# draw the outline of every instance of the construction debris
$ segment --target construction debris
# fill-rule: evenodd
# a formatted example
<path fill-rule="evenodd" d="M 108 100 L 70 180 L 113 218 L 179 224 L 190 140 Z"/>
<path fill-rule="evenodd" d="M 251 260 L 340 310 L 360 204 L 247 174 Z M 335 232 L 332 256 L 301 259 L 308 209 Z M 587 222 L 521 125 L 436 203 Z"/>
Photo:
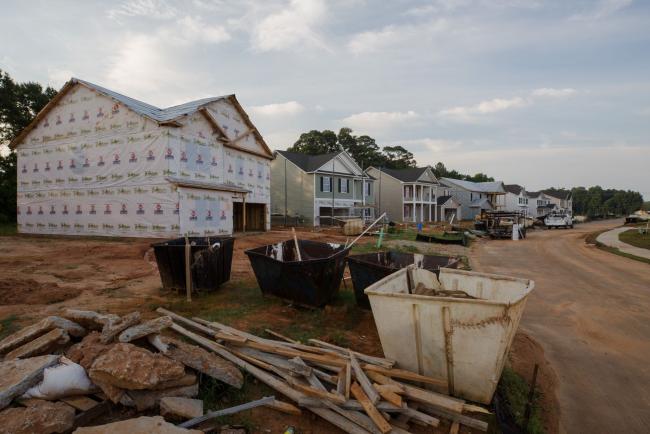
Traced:
<path fill-rule="evenodd" d="M 32 434 L 37 433 L 42 434 L 61 433 L 68 432 L 74 425 L 75 412 L 74 408 L 62 402 L 53 402 L 37 399 L 32 399 L 22 402 L 26 406 L 18 407 L 8 408 L 0 412 L 0 434 Z"/>
<path fill-rule="evenodd" d="M 34 385 L 41 381 L 45 369 L 58 363 L 59 357 L 52 355 L 48 355 L 33 358 L 4 361 L 0 363 L 0 410 L 9 405 L 13 399 L 21 395 Z"/>
<path fill-rule="evenodd" d="M 198 399 L 194 399 L 178 397 L 165 397 L 160 400 L 160 414 L 167 419 L 180 419 L 182 420 L 195 418 L 203 415 L 203 401 Z"/>
<path fill-rule="evenodd" d="M 80 428 L 76 430 L 73 434 L 114 434 L 118 433 L 141 434 L 203 434 L 203 431 L 181 428 L 167 422 L 160 416 L 149 417 L 143 416 L 137 418 L 111 423 L 104 425 Z"/>

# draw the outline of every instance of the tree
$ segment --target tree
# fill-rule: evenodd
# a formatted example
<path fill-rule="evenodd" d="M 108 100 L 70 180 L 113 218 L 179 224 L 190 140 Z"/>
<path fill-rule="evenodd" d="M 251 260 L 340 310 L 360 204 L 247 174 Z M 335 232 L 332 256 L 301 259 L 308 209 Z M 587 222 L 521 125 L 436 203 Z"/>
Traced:
<path fill-rule="evenodd" d="M 466 180 L 474 182 L 493 182 L 494 178 L 487 175 L 481 172 L 478 173 L 472 176 L 468 176 L 467 175 Z"/>
<path fill-rule="evenodd" d="M 401 146 L 397 145 L 395 146 L 387 146 L 383 148 L 383 152 L 387 158 L 386 165 L 387 168 L 396 169 L 412 168 L 417 166 L 417 162 L 416 162 L 412 153 Z"/>
<path fill-rule="evenodd" d="M 7 73 L 0 70 L 0 144 L 3 148 L 27 126 L 41 109 L 45 106 L 56 93 L 54 89 L 50 87 L 43 88 L 40 84 L 32 82 L 16 83 Z M 0 222 L 14 222 L 16 218 L 16 173 L 17 157 L 15 151 L 4 151 L 4 155 L 0 155 Z"/>
<path fill-rule="evenodd" d="M 311 130 L 310 132 L 301 134 L 299 138 L 292 147 L 288 148 L 287 151 L 315 155 L 336 152 L 340 150 L 336 134 L 330 130 L 323 130 L 322 132 L 317 130 Z"/>

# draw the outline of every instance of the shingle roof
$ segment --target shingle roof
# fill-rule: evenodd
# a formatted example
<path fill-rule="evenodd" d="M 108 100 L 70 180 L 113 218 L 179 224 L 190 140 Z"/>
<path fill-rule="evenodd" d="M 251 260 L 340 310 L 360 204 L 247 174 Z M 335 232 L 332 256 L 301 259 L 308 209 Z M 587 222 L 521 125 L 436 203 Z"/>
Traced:
<path fill-rule="evenodd" d="M 571 191 L 561 191 L 543 190 L 544 193 L 549 196 L 559 199 L 564 200 L 568 200 L 571 196 Z"/>
<path fill-rule="evenodd" d="M 278 150 L 277 152 L 299 167 L 306 172 L 312 172 L 316 170 L 339 154 L 339 152 L 325 154 L 313 155 Z"/>
<path fill-rule="evenodd" d="M 515 184 L 510 184 L 508 185 L 504 185 L 505 190 L 516 195 L 518 195 L 522 192 L 523 188 L 522 186 Z"/>
<path fill-rule="evenodd" d="M 393 169 L 383 168 L 379 168 L 379 170 L 401 181 L 406 182 L 416 182 L 429 167 L 421 167 L 419 168 Z M 428 181 L 419 181 L 422 182 L 430 182 Z"/>
<path fill-rule="evenodd" d="M 218 100 L 230 97 L 231 95 L 220 96 L 205 98 L 162 109 L 130 97 L 121 94 L 106 88 L 87 81 L 72 77 L 71 82 L 75 83 L 80 83 L 112 98 L 118 101 L 137 113 L 150 118 L 158 122 L 163 122 L 175 119 L 181 116 L 193 113 L 203 106 Z"/>
<path fill-rule="evenodd" d="M 488 193 L 505 193 L 502 181 L 484 182 L 474 182 L 463 180 L 454 179 L 448 178 L 441 178 L 441 180 L 448 185 L 450 184 L 453 186 L 455 185 L 469 191 Z"/>
<path fill-rule="evenodd" d="M 446 196 L 439 196 L 437 199 L 437 205 L 444 205 L 448 200 L 452 198 L 453 197 L 448 195 Z"/>
<path fill-rule="evenodd" d="M 540 196 L 541 192 L 527 192 L 527 197 L 530 198 L 536 198 Z"/>

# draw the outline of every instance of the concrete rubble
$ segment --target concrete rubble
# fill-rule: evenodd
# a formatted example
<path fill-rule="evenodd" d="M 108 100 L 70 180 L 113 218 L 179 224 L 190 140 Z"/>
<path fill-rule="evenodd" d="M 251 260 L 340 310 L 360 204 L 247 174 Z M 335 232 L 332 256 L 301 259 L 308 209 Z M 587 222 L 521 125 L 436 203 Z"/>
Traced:
<path fill-rule="evenodd" d="M 37 399 L 33 399 L 23 402 L 24 407 L 16 407 L 8 408 L 0 412 L 0 434 L 33 434 L 37 433 L 42 434 L 62 433 L 67 432 L 73 427 L 75 414 L 74 408 L 62 402 L 53 402 Z"/>
<path fill-rule="evenodd" d="M 21 395 L 34 385 L 41 381 L 45 369 L 58 363 L 59 357 L 52 355 L 48 355 L 21 360 L 21 359 L 0 362 L 0 410 L 9 405 L 13 399 Z"/>
<path fill-rule="evenodd" d="M 203 400 L 177 397 L 165 397 L 160 400 L 160 407 L 161 415 L 166 418 L 177 419 L 190 419 L 204 415 L 203 414 Z"/>
<path fill-rule="evenodd" d="M 203 431 L 180 428 L 172 424 L 167 422 L 160 416 L 149 417 L 143 416 L 137 418 L 91 427 L 80 428 L 74 431 L 74 434 L 114 434 L 118 433 L 141 434 L 203 434 Z"/>

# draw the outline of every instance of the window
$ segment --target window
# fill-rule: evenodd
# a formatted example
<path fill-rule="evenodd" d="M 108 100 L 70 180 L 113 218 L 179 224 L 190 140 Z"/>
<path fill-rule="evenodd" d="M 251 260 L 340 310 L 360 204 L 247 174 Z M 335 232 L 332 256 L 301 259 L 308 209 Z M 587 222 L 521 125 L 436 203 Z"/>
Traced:
<path fill-rule="evenodd" d="M 348 193 L 349 191 L 349 179 L 346 179 L 338 178 L 338 189 L 339 193 Z"/>
<path fill-rule="evenodd" d="M 363 185 L 365 185 L 365 196 L 371 196 L 372 194 L 372 184 L 371 182 L 367 182 Z"/>
<path fill-rule="evenodd" d="M 320 180 L 321 180 L 321 184 L 320 186 L 321 192 L 332 192 L 331 185 L 331 177 L 323 176 L 322 176 Z"/>

